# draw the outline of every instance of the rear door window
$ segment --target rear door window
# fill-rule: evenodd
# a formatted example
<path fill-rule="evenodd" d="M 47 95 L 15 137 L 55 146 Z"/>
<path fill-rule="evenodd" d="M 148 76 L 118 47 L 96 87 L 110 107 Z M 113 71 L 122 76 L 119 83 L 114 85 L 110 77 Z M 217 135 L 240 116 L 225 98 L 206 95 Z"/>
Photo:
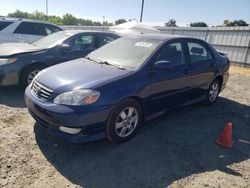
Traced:
<path fill-rule="evenodd" d="M 193 42 L 188 42 L 188 48 L 190 60 L 190 63 L 194 63 L 205 62 L 212 59 L 213 58 L 211 52 L 205 47 L 206 46 L 199 43 Z"/>
<path fill-rule="evenodd" d="M 47 35 L 45 27 L 45 24 L 40 23 L 26 22 L 21 22 L 14 32 L 16 34 L 25 34 L 36 35 L 45 36 Z"/>
<path fill-rule="evenodd" d="M 14 22 L 4 21 L 0 21 L 0 31 L 1 31 L 7 27 Z"/>
<path fill-rule="evenodd" d="M 97 35 L 97 47 L 100 47 L 113 41 L 114 40 L 116 39 L 111 36 L 107 35 Z"/>

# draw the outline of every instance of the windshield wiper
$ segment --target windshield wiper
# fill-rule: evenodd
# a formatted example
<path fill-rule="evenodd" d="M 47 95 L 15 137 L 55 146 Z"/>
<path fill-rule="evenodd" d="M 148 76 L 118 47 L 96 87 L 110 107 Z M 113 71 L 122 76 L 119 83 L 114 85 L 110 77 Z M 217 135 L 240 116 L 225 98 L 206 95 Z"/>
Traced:
<path fill-rule="evenodd" d="M 87 59 L 94 62 L 101 64 L 102 64 L 102 62 L 95 59 L 89 58 L 91 57 L 86 57 L 86 59 Z"/>
<path fill-rule="evenodd" d="M 108 63 L 110 62 L 104 61 L 100 61 L 95 59 L 89 58 L 91 57 L 87 57 L 85 58 L 91 61 L 93 61 L 97 63 L 107 65 L 116 67 L 123 70 L 127 70 L 125 68 L 119 65 Z"/>
<path fill-rule="evenodd" d="M 119 65 L 108 63 L 110 62 L 104 61 L 100 63 L 102 63 L 103 64 L 116 67 L 123 70 L 127 70 L 125 68 Z"/>

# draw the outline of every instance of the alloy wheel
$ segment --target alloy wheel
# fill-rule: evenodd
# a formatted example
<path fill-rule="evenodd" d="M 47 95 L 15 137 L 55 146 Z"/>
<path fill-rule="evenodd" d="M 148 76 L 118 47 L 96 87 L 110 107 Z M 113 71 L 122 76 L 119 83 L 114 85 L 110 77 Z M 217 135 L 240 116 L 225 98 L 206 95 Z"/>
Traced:
<path fill-rule="evenodd" d="M 34 78 L 40 71 L 41 70 L 35 69 L 37 70 L 32 70 L 34 71 L 30 72 L 27 78 L 27 83 L 30 84 Z"/>
<path fill-rule="evenodd" d="M 116 133 L 119 137 L 123 137 L 123 138 L 128 136 L 132 134 L 136 128 L 138 124 L 138 118 L 139 118 L 137 110 L 133 107 L 128 107 L 126 108 L 120 112 L 115 122 L 115 129 Z"/>
<path fill-rule="evenodd" d="M 209 92 L 209 96 L 208 97 L 210 102 L 214 102 L 216 99 L 219 93 L 219 86 L 217 82 L 214 82 L 211 86 Z"/>

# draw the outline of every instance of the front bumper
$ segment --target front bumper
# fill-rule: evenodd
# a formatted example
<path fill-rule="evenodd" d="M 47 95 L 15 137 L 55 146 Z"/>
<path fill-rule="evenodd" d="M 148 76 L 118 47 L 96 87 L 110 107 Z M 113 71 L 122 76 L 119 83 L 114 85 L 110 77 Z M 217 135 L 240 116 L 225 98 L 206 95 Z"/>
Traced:
<path fill-rule="evenodd" d="M 17 67 L 13 65 L 4 65 L 0 66 L 0 86 L 2 86 L 15 85 L 19 83 L 18 73 L 19 71 Z"/>
<path fill-rule="evenodd" d="M 50 102 L 42 101 L 35 96 L 31 91 L 28 85 L 25 92 L 25 102 L 31 115 L 39 124 L 44 126 L 47 130 L 47 132 L 68 142 L 75 143 L 81 143 L 93 141 L 105 138 L 105 125 L 109 115 L 112 109 L 112 105 L 102 106 L 96 106 L 92 105 L 88 106 L 77 106 L 73 107 L 62 105 L 58 105 Z M 65 133 L 59 130 L 59 126 L 62 126 L 72 128 L 82 128 L 79 134 L 73 134 Z"/>

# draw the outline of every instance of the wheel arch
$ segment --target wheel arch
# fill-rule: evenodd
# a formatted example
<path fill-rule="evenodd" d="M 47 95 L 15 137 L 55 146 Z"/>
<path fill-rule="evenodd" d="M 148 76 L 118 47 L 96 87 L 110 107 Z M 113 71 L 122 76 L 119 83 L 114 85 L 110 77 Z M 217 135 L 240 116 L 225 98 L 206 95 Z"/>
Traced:
<path fill-rule="evenodd" d="M 213 83 L 215 79 L 216 81 L 216 78 L 219 82 L 220 84 L 220 88 L 222 86 L 223 82 L 223 76 L 219 74 L 220 75 L 216 75 L 213 80 L 212 83 Z"/>
<path fill-rule="evenodd" d="M 19 78 L 19 82 L 20 84 L 22 74 L 28 69 L 32 67 L 39 66 L 46 68 L 47 66 L 47 65 L 41 62 L 35 62 L 31 64 L 28 64 L 28 65 L 21 67 L 23 68 L 19 71 L 18 80 Z"/>
<path fill-rule="evenodd" d="M 126 100 L 131 99 L 136 101 L 140 105 L 142 114 L 142 118 L 144 119 L 145 112 L 144 110 L 143 99 L 141 97 L 133 95 L 129 96 L 128 96 L 124 98 L 123 98 L 116 103 L 113 107 L 107 119 L 109 119 L 110 116 L 115 109 L 116 109 L 117 105 Z"/>

